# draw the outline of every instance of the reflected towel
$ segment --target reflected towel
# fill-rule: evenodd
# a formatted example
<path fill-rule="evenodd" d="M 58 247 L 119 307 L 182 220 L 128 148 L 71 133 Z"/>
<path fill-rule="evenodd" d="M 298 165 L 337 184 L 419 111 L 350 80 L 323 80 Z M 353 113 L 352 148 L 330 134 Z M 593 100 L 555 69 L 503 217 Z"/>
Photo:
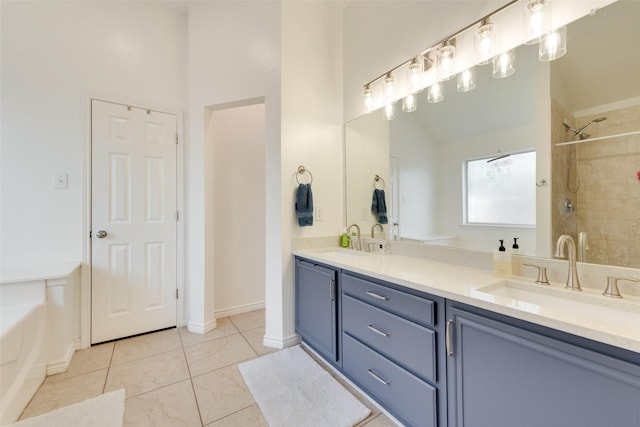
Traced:
<path fill-rule="evenodd" d="M 313 198 L 311 188 L 311 184 L 300 184 L 297 191 L 296 196 L 295 209 L 297 214 L 298 222 L 300 227 L 313 225 Z"/>
<path fill-rule="evenodd" d="M 385 198 L 385 194 L 384 190 L 378 189 L 374 189 L 371 209 L 373 213 L 378 215 L 378 222 L 381 224 L 387 224 L 388 222 L 386 205 Z"/>

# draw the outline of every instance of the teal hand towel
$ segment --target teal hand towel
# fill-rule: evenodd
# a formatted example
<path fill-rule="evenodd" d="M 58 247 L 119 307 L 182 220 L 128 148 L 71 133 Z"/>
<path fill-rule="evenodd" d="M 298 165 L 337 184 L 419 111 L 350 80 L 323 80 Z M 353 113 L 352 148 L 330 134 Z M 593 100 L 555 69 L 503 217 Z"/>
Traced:
<path fill-rule="evenodd" d="M 300 184 L 297 191 L 296 196 L 295 208 L 299 226 L 301 227 L 313 225 L 313 198 L 311 188 L 311 184 Z"/>
<path fill-rule="evenodd" d="M 384 190 L 379 189 L 375 189 L 373 195 L 372 204 L 371 209 L 373 213 L 378 215 L 378 222 L 381 224 L 386 224 L 388 223 L 386 203 L 385 200 L 385 194 Z"/>

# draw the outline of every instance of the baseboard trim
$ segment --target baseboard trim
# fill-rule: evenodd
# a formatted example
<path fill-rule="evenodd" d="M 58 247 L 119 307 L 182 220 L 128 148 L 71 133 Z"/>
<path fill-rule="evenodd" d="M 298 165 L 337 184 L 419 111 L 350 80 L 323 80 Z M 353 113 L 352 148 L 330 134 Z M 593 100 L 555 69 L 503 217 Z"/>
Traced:
<path fill-rule="evenodd" d="M 217 323 L 216 319 L 215 319 L 205 323 L 188 322 L 187 327 L 189 332 L 201 334 L 205 334 L 213 330 L 217 327 Z"/>
<path fill-rule="evenodd" d="M 259 302 L 232 307 L 215 311 L 214 315 L 217 319 L 220 318 L 232 316 L 234 315 L 247 313 L 253 311 L 260 310 L 265 308 L 265 301 Z"/>
<path fill-rule="evenodd" d="M 300 337 L 298 334 L 294 334 L 284 338 L 269 337 L 265 335 L 263 339 L 263 344 L 265 347 L 269 347 L 273 348 L 282 349 L 290 347 L 300 343 Z"/>
<path fill-rule="evenodd" d="M 77 347 L 76 342 L 71 342 L 65 354 L 64 359 L 47 363 L 46 370 L 46 376 L 57 374 L 64 372 L 68 369 L 72 359 Z"/>

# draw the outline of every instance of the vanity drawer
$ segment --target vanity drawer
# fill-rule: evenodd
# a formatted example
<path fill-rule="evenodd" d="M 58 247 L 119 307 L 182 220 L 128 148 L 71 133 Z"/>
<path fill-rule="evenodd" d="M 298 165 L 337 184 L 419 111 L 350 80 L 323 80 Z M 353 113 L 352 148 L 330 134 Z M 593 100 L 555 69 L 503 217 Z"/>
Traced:
<path fill-rule="evenodd" d="M 413 426 L 437 426 L 436 405 L 437 389 L 410 373 L 346 334 L 343 334 L 344 352 L 342 370 L 393 414 L 406 424 Z"/>
<path fill-rule="evenodd" d="M 351 297 L 343 294 L 342 301 L 343 330 L 410 371 L 424 379 L 436 383 L 436 378 L 435 344 L 436 332 Z"/>
<path fill-rule="evenodd" d="M 434 318 L 435 304 L 433 301 L 381 285 L 346 274 L 342 274 L 342 292 L 360 300 L 381 308 L 425 326 L 433 326 L 435 322 Z"/>

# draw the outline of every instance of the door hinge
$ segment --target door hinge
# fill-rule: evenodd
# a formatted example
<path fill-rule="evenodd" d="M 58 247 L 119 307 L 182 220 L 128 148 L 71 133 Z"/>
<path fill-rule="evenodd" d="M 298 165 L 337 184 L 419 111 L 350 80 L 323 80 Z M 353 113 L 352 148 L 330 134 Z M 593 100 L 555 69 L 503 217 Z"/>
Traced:
<path fill-rule="evenodd" d="M 176 136 L 176 140 L 175 138 L 176 146 L 179 142 L 179 137 L 177 133 Z"/>
<path fill-rule="evenodd" d="M 179 211 L 176 211 L 176 221 L 179 221 Z"/>
<path fill-rule="evenodd" d="M 92 236 L 92 231 L 90 231 L 89 233 L 89 237 L 91 240 Z"/>
<path fill-rule="evenodd" d="M 176 288 L 176 299 L 179 299 L 179 290 L 180 289 Z"/>

